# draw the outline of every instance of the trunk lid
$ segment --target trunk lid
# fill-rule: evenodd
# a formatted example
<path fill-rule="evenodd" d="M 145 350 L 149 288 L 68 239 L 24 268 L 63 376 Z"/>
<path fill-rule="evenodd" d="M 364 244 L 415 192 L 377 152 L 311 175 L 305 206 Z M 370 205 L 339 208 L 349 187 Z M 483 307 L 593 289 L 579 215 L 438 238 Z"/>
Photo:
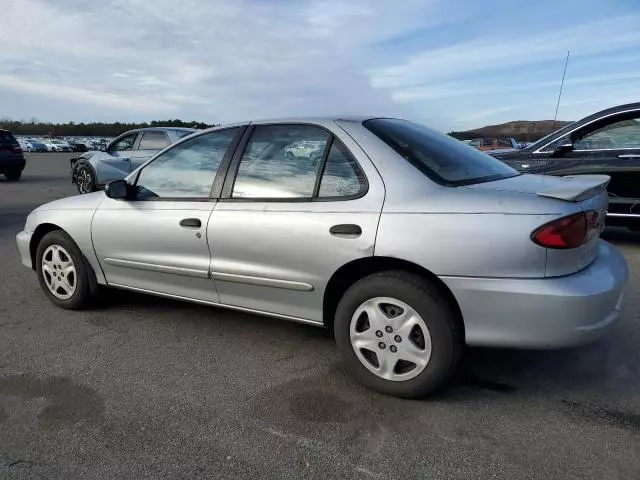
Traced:
<path fill-rule="evenodd" d="M 591 231 L 585 243 L 578 248 L 568 249 L 547 249 L 546 276 L 558 276 L 567 275 L 582 270 L 592 263 L 598 257 L 600 234 L 604 228 L 609 199 L 606 188 L 611 177 L 604 175 L 583 175 L 559 177 L 526 174 L 494 182 L 469 186 L 471 188 L 522 193 L 535 195 L 575 204 L 583 212 L 594 211 L 598 213 L 597 223 Z"/>

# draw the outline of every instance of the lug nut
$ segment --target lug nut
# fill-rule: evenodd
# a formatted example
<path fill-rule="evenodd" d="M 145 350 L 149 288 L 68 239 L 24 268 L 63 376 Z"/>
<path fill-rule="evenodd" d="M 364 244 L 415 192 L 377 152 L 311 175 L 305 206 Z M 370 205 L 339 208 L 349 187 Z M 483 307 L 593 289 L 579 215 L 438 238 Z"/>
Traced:
<path fill-rule="evenodd" d="M 398 352 L 397 351 L 397 347 L 395 345 L 391 345 L 393 346 L 390 346 L 390 351 L 394 353 Z"/>
<path fill-rule="evenodd" d="M 386 347 L 385 343 L 381 342 L 379 344 L 379 348 L 381 349 L 385 349 Z"/>
<path fill-rule="evenodd" d="M 386 332 L 391 333 L 393 332 L 393 330 L 391 326 L 388 326 L 385 328 Z"/>
<path fill-rule="evenodd" d="M 401 343 L 402 339 L 399 335 L 396 335 L 394 338 L 395 342 L 397 343 Z"/>
<path fill-rule="evenodd" d="M 376 336 L 380 338 L 381 337 L 383 336 L 383 332 L 379 330 L 378 329 L 375 333 Z"/>

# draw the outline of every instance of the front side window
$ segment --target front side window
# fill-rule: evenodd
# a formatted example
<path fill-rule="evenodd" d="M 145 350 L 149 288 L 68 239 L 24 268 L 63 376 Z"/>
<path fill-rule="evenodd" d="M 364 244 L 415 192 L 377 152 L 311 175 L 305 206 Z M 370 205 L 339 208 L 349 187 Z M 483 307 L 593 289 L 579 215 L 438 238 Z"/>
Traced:
<path fill-rule="evenodd" d="M 498 180 L 519 175 L 517 171 L 498 160 L 451 137 L 418 124 L 403 120 L 382 118 L 365 121 L 363 125 L 419 170 L 434 181 L 447 186 L 459 186 Z"/>
<path fill-rule="evenodd" d="M 626 148 L 640 148 L 640 115 L 636 114 L 636 118 L 627 118 L 610 123 L 596 128 L 580 138 L 576 138 L 573 143 L 575 150 L 623 149 Z"/>
<path fill-rule="evenodd" d="M 136 133 L 134 134 L 127 135 L 116 141 L 109 149 L 111 151 L 123 151 L 132 150 L 136 139 L 138 134 Z"/>
<path fill-rule="evenodd" d="M 317 177 L 325 148 L 330 138 L 330 134 L 321 128 L 309 125 L 263 125 L 256 127 L 247 145 L 239 165 L 232 193 L 232 198 L 299 199 L 312 198 Z"/>
<path fill-rule="evenodd" d="M 167 136 L 165 132 L 160 132 L 146 131 L 148 132 L 143 132 L 139 146 L 139 150 L 160 150 L 164 148 L 169 145 L 169 141 Z"/>
<path fill-rule="evenodd" d="M 139 199 L 162 198 L 208 198 L 218 169 L 228 149 L 238 132 L 238 127 L 200 135 L 175 146 L 160 155 L 141 170 L 137 182 Z"/>

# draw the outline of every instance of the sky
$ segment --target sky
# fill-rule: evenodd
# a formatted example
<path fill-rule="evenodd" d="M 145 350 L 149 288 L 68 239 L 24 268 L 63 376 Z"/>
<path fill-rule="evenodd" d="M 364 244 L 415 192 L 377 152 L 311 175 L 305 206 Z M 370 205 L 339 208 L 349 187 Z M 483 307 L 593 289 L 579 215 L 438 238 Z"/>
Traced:
<path fill-rule="evenodd" d="M 339 114 L 394 115 L 425 123 L 442 131 L 461 130 L 513 120 L 536 120 L 553 118 L 567 51 L 571 51 L 558 119 L 575 120 L 609 106 L 640 100 L 640 0 L 115 0 L 0 0 L 0 117 L 54 121 L 144 121 L 173 118 L 223 123 L 259 118 Z"/>

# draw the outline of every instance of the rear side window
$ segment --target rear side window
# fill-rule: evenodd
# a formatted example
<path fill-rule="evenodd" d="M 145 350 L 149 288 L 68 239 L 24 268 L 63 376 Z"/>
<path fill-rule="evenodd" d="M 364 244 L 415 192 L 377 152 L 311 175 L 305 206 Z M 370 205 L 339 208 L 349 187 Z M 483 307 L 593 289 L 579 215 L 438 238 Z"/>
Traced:
<path fill-rule="evenodd" d="M 357 197 L 366 193 L 367 187 L 366 177 L 356 162 L 342 144 L 334 139 L 329 151 L 320 185 L 319 194 L 319 198 L 336 198 Z"/>
<path fill-rule="evenodd" d="M 143 132 L 139 147 L 140 150 L 160 150 L 164 148 L 169 145 L 169 141 L 166 133 L 162 132 L 153 132 L 149 131 L 147 132 Z"/>
<path fill-rule="evenodd" d="M 0 145 L 7 146 L 19 146 L 18 142 L 12 134 L 8 132 L 0 132 Z"/>
<path fill-rule="evenodd" d="M 496 159 L 453 138 L 421 125 L 404 120 L 394 119 L 373 119 L 364 122 L 364 126 L 368 129 L 424 174 L 437 183 L 448 186 L 459 186 L 498 180 L 519 175 L 517 171 Z"/>

